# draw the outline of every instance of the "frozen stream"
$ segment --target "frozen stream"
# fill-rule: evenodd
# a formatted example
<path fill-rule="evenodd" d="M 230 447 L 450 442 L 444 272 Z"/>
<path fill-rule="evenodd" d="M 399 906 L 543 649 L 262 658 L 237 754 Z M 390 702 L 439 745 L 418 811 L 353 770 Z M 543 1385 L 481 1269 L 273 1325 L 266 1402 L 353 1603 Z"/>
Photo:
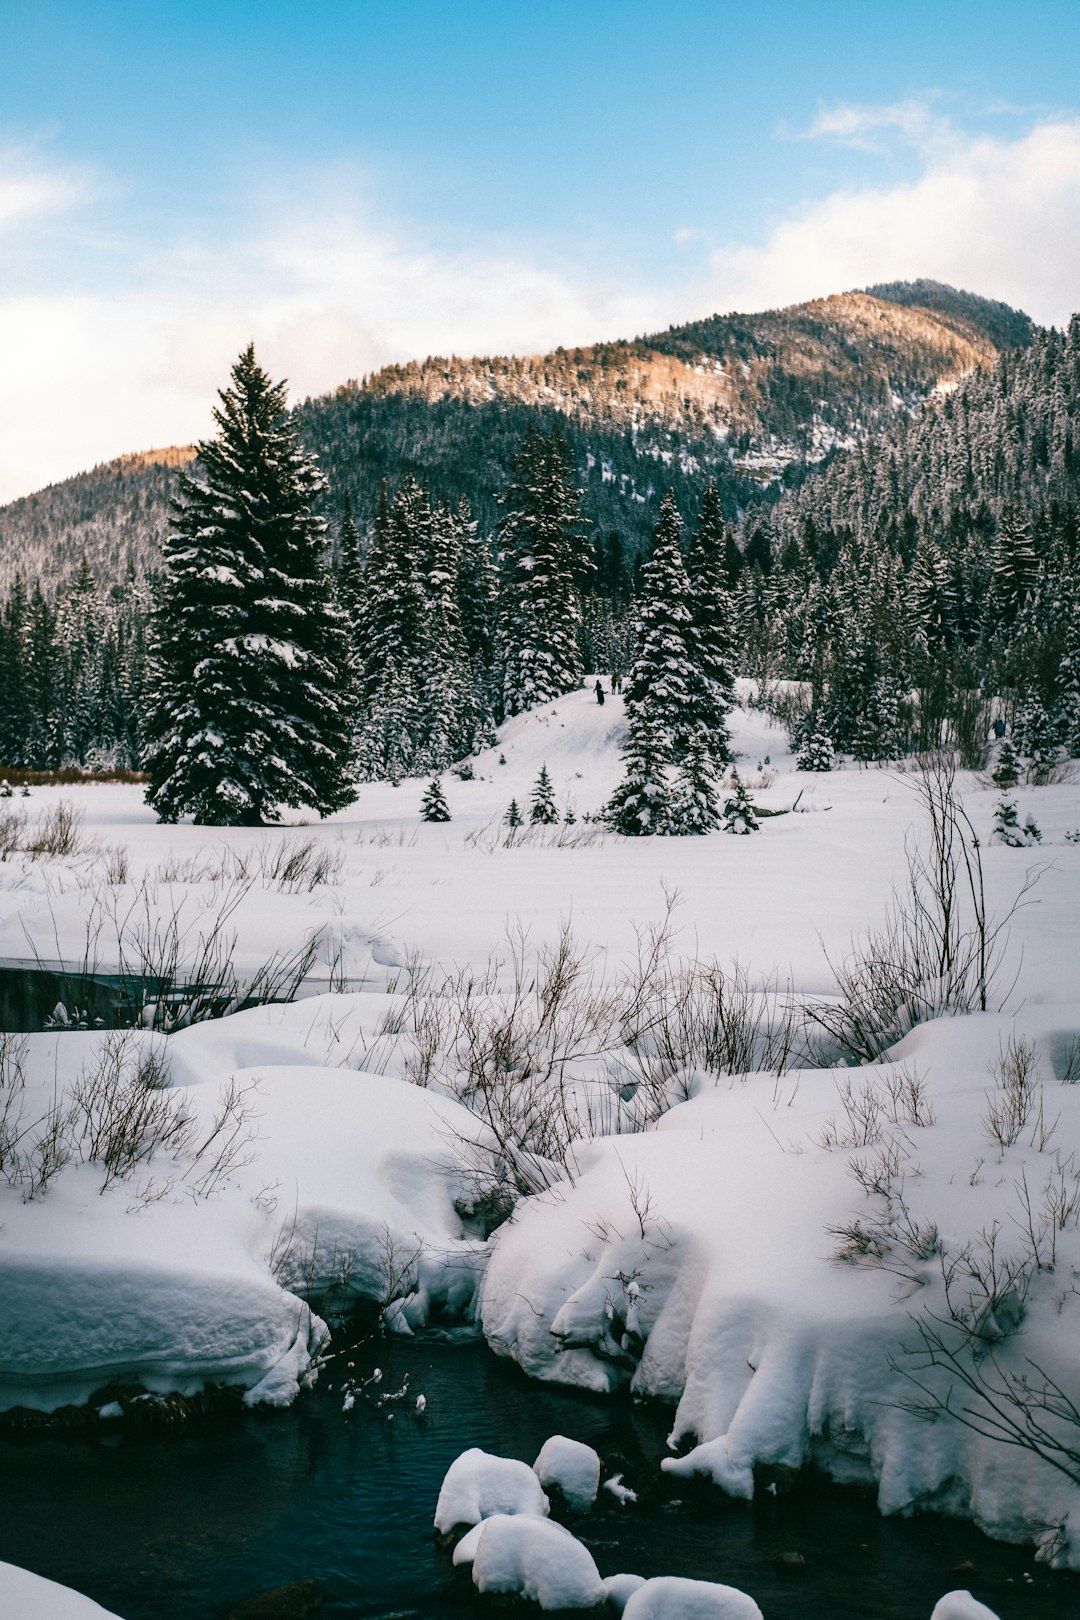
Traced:
<path fill-rule="evenodd" d="M 470 1589 L 454 1583 L 448 1556 L 434 1546 L 431 1523 L 439 1485 L 450 1460 L 471 1444 L 532 1461 L 546 1437 L 558 1431 L 590 1443 L 640 1491 L 639 1506 L 602 1505 L 575 1527 L 605 1574 L 621 1570 L 721 1579 L 753 1593 L 769 1620 L 924 1620 L 943 1591 L 967 1586 L 1005 1620 L 1068 1620 L 1080 1611 L 1080 1577 L 1049 1573 L 1025 1551 L 990 1542 L 968 1524 L 928 1516 L 908 1521 L 881 1519 L 869 1493 L 808 1485 L 785 1497 L 761 1492 L 753 1508 L 664 1480 L 655 1463 L 663 1452 L 667 1413 L 532 1384 L 476 1341 L 415 1340 L 379 1341 L 342 1354 L 314 1393 L 289 1411 L 247 1415 L 230 1425 L 150 1432 L 103 1425 L 93 1437 L 28 1435 L 0 1440 L 0 1557 L 75 1586 L 129 1620 L 211 1620 L 251 1595 L 293 1581 L 316 1581 L 323 1597 L 320 1616 L 384 1617 L 472 1615 L 478 1612 Z M 337 1385 L 351 1359 L 355 1376 L 379 1363 L 383 1390 L 398 1388 L 405 1374 L 429 1404 L 419 1420 L 408 1405 L 378 1409 L 359 1401 L 346 1417 Z M 780 1560 L 801 1553 L 806 1569 L 785 1574 Z"/>

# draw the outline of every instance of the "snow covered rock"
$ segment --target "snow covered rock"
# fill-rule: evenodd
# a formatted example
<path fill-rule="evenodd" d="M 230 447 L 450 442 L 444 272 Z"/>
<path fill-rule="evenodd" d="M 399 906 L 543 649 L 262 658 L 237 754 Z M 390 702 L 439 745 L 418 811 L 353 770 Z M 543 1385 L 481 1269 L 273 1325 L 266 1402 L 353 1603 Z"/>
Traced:
<path fill-rule="evenodd" d="M 587 1445 L 564 1436 L 554 1435 L 545 1442 L 533 1466 L 541 1485 L 548 1491 L 558 1490 L 572 1512 L 585 1513 L 593 1506 L 599 1486 L 601 1466 L 597 1453 Z"/>
<path fill-rule="evenodd" d="M 0 1614 L 13 1620 L 116 1620 L 114 1614 L 78 1592 L 8 1563 L 0 1562 Z"/>
<path fill-rule="evenodd" d="M 605 1601 L 605 1588 L 591 1554 L 570 1532 L 552 1521 L 527 1517 L 494 1516 L 483 1521 L 472 1563 L 473 1583 L 482 1594 L 514 1594 L 538 1604 L 542 1610 L 594 1609 Z"/>
<path fill-rule="evenodd" d="M 676 1577 L 658 1577 L 646 1581 L 632 1594 L 623 1611 L 624 1620 L 763 1620 L 762 1611 L 751 1597 L 737 1589 L 725 1585 Z"/>
<path fill-rule="evenodd" d="M 645 1578 L 631 1573 L 618 1573 L 605 1579 L 604 1584 L 608 1604 L 619 1614 L 623 1613 L 628 1602 L 635 1592 L 646 1584 Z"/>
<path fill-rule="evenodd" d="M 993 1611 L 975 1599 L 965 1590 L 956 1590 L 945 1595 L 937 1603 L 931 1616 L 931 1620 L 999 1620 Z"/>
<path fill-rule="evenodd" d="M 471 1527 L 495 1515 L 547 1518 L 550 1506 L 536 1475 L 526 1463 L 485 1453 L 481 1448 L 471 1448 L 454 1460 L 444 1478 L 437 1503 L 434 1524 L 440 1535 L 448 1535 L 463 1526 Z"/>

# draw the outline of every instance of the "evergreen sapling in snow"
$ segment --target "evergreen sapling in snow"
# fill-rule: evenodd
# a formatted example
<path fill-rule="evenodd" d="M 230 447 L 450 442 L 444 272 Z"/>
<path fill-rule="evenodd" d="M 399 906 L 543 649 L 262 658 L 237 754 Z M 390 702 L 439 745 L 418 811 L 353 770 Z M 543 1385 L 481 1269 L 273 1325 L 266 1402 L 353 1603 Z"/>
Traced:
<path fill-rule="evenodd" d="M 559 818 L 552 785 L 545 763 L 542 767 L 532 792 L 530 807 L 530 824 L 551 825 L 557 823 Z"/>
<path fill-rule="evenodd" d="M 513 832 L 520 828 L 524 824 L 520 809 L 515 798 L 513 798 L 503 818 L 506 826 Z"/>
<path fill-rule="evenodd" d="M 797 770 L 812 772 L 827 772 L 832 770 L 834 765 L 834 753 L 832 743 L 827 733 L 816 727 L 812 729 L 808 727 L 804 740 L 797 754 L 795 762 Z"/>
<path fill-rule="evenodd" d="M 731 794 L 724 803 L 722 815 L 724 830 L 729 833 L 743 835 L 761 830 L 753 802 L 738 772 L 733 768 L 731 772 L 730 781 Z"/>
<path fill-rule="evenodd" d="M 1041 842 L 1041 833 L 1030 814 L 1022 826 L 1019 822 L 1015 801 L 1004 795 L 995 808 L 995 818 L 990 843 L 1015 847 L 1024 847 Z"/>
<path fill-rule="evenodd" d="M 1006 735 L 1001 742 L 997 758 L 990 776 L 995 785 L 1004 790 L 1012 789 L 1018 784 L 1024 771 L 1023 762 L 1011 738 Z"/>
<path fill-rule="evenodd" d="M 451 815 L 440 780 L 433 777 L 425 790 L 421 803 L 421 816 L 425 822 L 447 822 L 451 820 Z"/>

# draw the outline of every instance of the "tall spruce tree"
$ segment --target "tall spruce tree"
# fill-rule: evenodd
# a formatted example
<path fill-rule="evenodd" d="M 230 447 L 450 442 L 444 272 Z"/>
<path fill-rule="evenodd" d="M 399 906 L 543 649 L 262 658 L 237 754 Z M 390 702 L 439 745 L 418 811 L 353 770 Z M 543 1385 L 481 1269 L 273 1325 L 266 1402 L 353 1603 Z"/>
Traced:
<path fill-rule="evenodd" d="M 687 570 L 692 592 L 691 606 L 695 629 L 699 692 L 697 700 L 698 723 L 715 762 L 726 764 L 732 759 L 726 719 L 734 703 L 736 640 L 734 614 L 725 562 L 730 533 L 724 521 L 716 483 L 710 479 L 702 499 L 699 522 L 690 547 Z"/>
<path fill-rule="evenodd" d="M 502 498 L 504 511 L 499 528 L 500 560 L 500 615 L 499 638 L 503 714 L 513 715 L 562 695 L 580 685 L 582 667 L 579 637 L 581 620 L 580 579 L 586 549 L 581 544 L 581 499 L 570 450 L 558 425 L 547 432 L 531 427 L 511 466 L 511 478 Z"/>
<path fill-rule="evenodd" d="M 662 498 L 653 551 L 642 572 L 638 645 L 626 692 L 627 715 L 648 709 L 656 726 L 664 736 L 671 756 L 680 758 L 691 732 L 705 722 L 699 646 L 693 611 L 693 595 L 681 552 L 682 521 L 670 489 Z"/>
<path fill-rule="evenodd" d="M 282 805 L 312 808 L 322 815 L 347 804 L 352 796 L 346 773 L 348 651 L 342 617 L 333 604 L 325 557 L 325 526 L 311 508 L 324 483 L 314 461 L 301 449 L 286 411 L 286 384 L 271 382 L 249 345 L 240 355 L 214 414 L 218 433 L 200 446 L 194 473 L 182 475 L 172 531 L 163 545 L 163 574 L 156 604 L 146 766 L 151 779 L 146 799 L 165 822 L 189 814 L 205 825 L 257 825 L 276 818 Z"/>

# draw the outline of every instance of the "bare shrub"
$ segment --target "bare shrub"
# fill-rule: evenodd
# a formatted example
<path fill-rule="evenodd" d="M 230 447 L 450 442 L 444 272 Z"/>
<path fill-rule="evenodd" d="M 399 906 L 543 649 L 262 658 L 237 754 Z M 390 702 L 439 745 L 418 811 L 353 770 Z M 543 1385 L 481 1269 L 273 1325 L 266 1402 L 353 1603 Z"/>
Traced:
<path fill-rule="evenodd" d="M 0 810 L 0 861 L 6 861 L 13 855 L 23 851 L 28 818 L 25 811 L 3 807 Z"/>
<path fill-rule="evenodd" d="M 70 1130 L 82 1160 L 99 1163 L 104 1169 L 102 1192 L 162 1148 L 177 1156 L 189 1148 L 195 1119 L 185 1102 L 167 1089 L 163 1054 L 135 1040 L 129 1032 L 108 1034 L 90 1066 L 85 1068 L 70 1090 Z"/>
<path fill-rule="evenodd" d="M 997 1080 L 997 1090 L 987 1096 L 987 1110 L 982 1122 L 988 1136 L 1003 1150 L 1013 1146 L 1032 1123 L 1031 1144 L 1043 1151 L 1055 1126 L 1047 1126 L 1044 1111 L 1044 1091 L 1039 1072 L 1039 1051 L 1034 1041 L 1011 1035 L 990 1073 Z"/>
<path fill-rule="evenodd" d="M 1038 871 L 1028 873 L 1017 899 L 1002 918 L 992 919 L 987 911 L 979 842 L 956 791 L 952 758 L 939 753 L 923 760 L 914 787 L 926 816 L 929 834 L 927 847 L 909 840 L 907 851 L 907 882 L 903 891 L 895 892 L 881 929 L 867 933 L 843 963 L 832 964 L 839 988 L 838 1000 L 808 1005 L 807 1013 L 831 1043 L 832 1052 L 872 1064 L 916 1024 L 949 1012 L 986 1011 L 994 995 L 1011 919 L 1038 878 Z"/>
<path fill-rule="evenodd" d="M 85 846 L 82 828 L 84 813 L 68 800 L 61 800 L 57 805 L 39 817 L 24 835 L 23 850 L 34 857 L 70 857 L 80 852 Z"/>
<path fill-rule="evenodd" d="M 272 884 L 282 892 L 294 893 L 311 892 L 317 887 L 339 881 L 345 858 L 344 850 L 332 848 L 313 837 L 303 838 L 285 838 L 272 845 L 261 845 L 258 856 L 260 872 L 264 880 Z"/>

